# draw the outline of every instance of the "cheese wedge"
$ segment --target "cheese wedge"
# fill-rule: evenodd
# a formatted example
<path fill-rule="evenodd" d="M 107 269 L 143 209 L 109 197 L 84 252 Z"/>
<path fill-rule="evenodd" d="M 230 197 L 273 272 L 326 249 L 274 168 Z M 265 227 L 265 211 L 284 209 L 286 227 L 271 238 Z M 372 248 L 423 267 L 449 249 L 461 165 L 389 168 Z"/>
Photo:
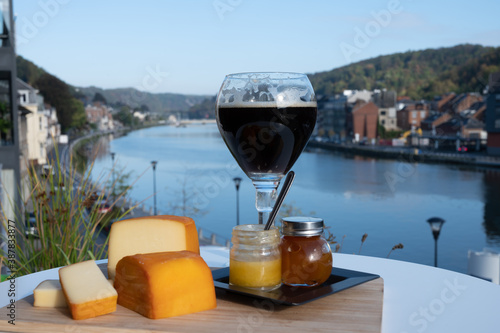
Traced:
<path fill-rule="evenodd" d="M 118 293 L 118 304 L 123 306 L 151 319 L 157 319 L 183 315 L 215 308 L 216 304 L 215 290 L 211 271 L 200 255 L 189 251 L 176 251 L 172 252 L 165 252 L 133 255 L 125 257 L 118 262 L 114 286 Z"/>
<path fill-rule="evenodd" d="M 73 319 L 85 319 L 94 317 L 113 312 L 116 310 L 117 300 L 117 292 L 110 284 L 95 262 L 91 260 L 65 266 L 59 270 L 59 275 L 61 286 L 72 315 Z"/>
<path fill-rule="evenodd" d="M 108 259 L 108 277 L 114 280 L 116 267 L 119 260 L 126 256 L 144 253 L 187 250 L 195 253 L 199 253 L 199 245 L 197 229 L 193 220 L 188 217 L 163 215 L 159 216 L 145 217 L 124 220 L 113 223 L 110 231 Z"/>
<path fill-rule="evenodd" d="M 34 306 L 39 307 L 67 307 L 66 300 L 59 280 L 45 280 L 38 285 L 33 291 L 34 297 Z M 113 280 L 107 280 L 110 285 L 113 286 Z"/>
<path fill-rule="evenodd" d="M 65 297 L 60 284 L 59 280 L 45 280 L 38 285 L 33 291 L 34 297 L 34 306 L 39 307 L 66 307 L 67 305 Z"/>

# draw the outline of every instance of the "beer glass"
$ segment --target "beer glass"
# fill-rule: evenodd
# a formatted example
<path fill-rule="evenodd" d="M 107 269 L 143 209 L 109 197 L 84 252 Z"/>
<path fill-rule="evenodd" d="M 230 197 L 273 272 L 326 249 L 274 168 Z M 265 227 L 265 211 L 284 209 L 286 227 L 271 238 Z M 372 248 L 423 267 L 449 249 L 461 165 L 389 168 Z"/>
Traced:
<path fill-rule="evenodd" d="M 256 206 L 259 218 L 258 224 L 266 223 L 275 201 L 277 188 L 282 177 L 287 174 L 298 158 L 305 147 L 314 128 L 317 116 L 317 105 L 314 91 L 306 75 L 297 73 L 264 73 L 246 73 L 230 74 L 225 77 L 217 97 L 216 106 L 216 118 L 220 133 L 231 153 L 241 168 L 252 181 L 256 189 Z"/>

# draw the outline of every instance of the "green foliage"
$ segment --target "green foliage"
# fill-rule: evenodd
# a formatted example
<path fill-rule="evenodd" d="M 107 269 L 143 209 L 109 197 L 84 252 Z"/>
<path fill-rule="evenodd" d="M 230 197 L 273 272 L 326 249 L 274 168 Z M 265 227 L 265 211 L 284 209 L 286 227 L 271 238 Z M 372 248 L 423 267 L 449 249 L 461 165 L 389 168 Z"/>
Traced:
<path fill-rule="evenodd" d="M 419 51 L 411 51 L 378 57 L 358 62 L 326 72 L 322 72 L 310 75 L 310 79 L 317 94 L 330 94 L 340 93 L 345 89 L 380 89 L 384 88 L 397 91 L 399 96 L 408 96 L 413 99 L 431 99 L 435 96 L 452 91 L 457 93 L 479 91 L 485 87 L 490 73 L 500 70 L 500 47 L 495 48 L 466 44 L 448 48 L 430 49 Z"/>
<path fill-rule="evenodd" d="M 85 109 L 83 103 L 79 100 L 72 98 L 71 101 L 71 109 L 73 110 L 73 114 L 71 123 L 71 127 L 74 128 L 79 128 L 83 127 L 86 123 L 87 122 Z"/>
<path fill-rule="evenodd" d="M 131 127 L 135 127 L 135 126 L 139 125 L 139 123 L 138 119 L 134 117 L 129 107 L 127 106 L 123 106 L 118 113 L 114 115 L 114 118 L 122 123 L 123 125 Z"/>
<path fill-rule="evenodd" d="M 44 96 L 45 101 L 55 107 L 57 111 L 57 115 L 63 131 L 64 132 L 73 127 L 79 127 L 85 124 L 85 112 L 82 103 L 74 98 L 70 92 L 70 88 L 66 83 L 54 76 L 44 72 L 36 81 L 33 85 L 40 91 L 40 95 Z"/>
<path fill-rule="evenodd" d="M 107 105 L 107 101 L 105 97 L 99 92 L 96 92 L 93 97 L 92 102 L 100 102 L 104 104 L 105 105 Z"/>
<path fill-rule="evenodd" d="M 33 86 L 36 81 L 37 81 L 39 77 L 47 73 L 43 69 L 39 67 L 32 62 L 18 55 L 16 58 L 17 76 L 22 80 Z"/>
<path fill-rule="evenodd" d="M 70 160 L 68 173 L 62 170 L 60 161 L 56 152 L 56 159 L 49 162 L 53 169 L 58 171 L 53 174 L 49 173 L 46 178 L 41 178 L 34 167 L 29 168 L 28 175 L 26 199 L 23 203 L 23 207 L 13 207 L 16 214 L 15 222 L 16 240 L 15 249 L 16 257 L 13 271 L 15 271 L 17 276 L 28 274 L 86 260 L 102 259 L 107 257 L 107 246 L 108 238 L 102 241 L 98 241 L 98 236 L 106 222 L 110 217 L 105 214 L 101 214 L 95 209 L 94 203 L 103 198 L 103 194 L 99 189 L 99 184 L 92 183 L 90 178 L 92 166 L 81 176 L 77 174 Z M 36 222 L 36 232 L 32 232 L 26 227 L 24 214 L 31 205 Z M 0 216 L 4 227 L 7 231 L 7 221 L 4 215 L 4 207 L 0 207 Z M 0 261 L 7 262 L 9 255 L 0 248 Z M 129 212 L 115 210 L 114 218 L 120 218 Z M 110 206 L 114 207 L 120 198 L 118 196 L 114 202 L 110 202 Z"/>
<path fill-rule="evenodd" d="M 192 119 L 215 119 L 215 114 L 216 96 L 215 96 L 208 98 L 204 99 L 201 103 L 194 105 L 189 109 L 189 118 Z"/>

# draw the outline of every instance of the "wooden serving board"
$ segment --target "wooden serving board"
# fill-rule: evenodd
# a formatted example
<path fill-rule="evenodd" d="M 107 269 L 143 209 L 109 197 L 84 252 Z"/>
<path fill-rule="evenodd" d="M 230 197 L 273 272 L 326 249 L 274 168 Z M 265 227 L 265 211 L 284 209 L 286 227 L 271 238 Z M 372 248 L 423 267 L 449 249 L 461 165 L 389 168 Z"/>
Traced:
<path fill-rule="evenodd" d="M 119 305 L 115 313 L 84 320 L 73 320 L 68 308 L 34 308 L 32 295 L 16 302 L 15 325 L 8 324 L 7 307 L 0 310 L 0 331 L 15 332 L 96 332 L 100 333 L 109 332 L 276 332 L 381 332 L 384 283 L 381 277 L 371 281 L 317 300 L 298 306 L 277 305 L 265 300 L 258 300 L 217 289 L 217 309 L 178 317 L 155 320 L 149 319 Z"/>

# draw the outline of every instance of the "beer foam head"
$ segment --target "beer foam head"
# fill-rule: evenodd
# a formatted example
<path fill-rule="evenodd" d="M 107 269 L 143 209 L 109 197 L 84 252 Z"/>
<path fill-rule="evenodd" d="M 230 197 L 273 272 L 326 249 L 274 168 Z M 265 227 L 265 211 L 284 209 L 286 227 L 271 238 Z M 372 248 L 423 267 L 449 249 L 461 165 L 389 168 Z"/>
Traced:
<path fill-rule="evenodd" d="M 263 102 L 257 101 L 255 102 L 239 102 L 219 103 L 218 107 L 221 108 L 281 108 L 304 107 L 317 107 L 316 101 L 297 101 L 289 103 L 281 103 L 273 101 L 267 102 Z"/>
<path fill-rule="evenodd" d="M 255 107 L 276 107 L 280 108 L 287 107 L 315 107 L 316 103 L 314 91 L 306 75 L 294 73 L 241 73 L 227 76 L 219 92 L 217 101 L 218 107 L 238 107 L 242 108 Z"/>

